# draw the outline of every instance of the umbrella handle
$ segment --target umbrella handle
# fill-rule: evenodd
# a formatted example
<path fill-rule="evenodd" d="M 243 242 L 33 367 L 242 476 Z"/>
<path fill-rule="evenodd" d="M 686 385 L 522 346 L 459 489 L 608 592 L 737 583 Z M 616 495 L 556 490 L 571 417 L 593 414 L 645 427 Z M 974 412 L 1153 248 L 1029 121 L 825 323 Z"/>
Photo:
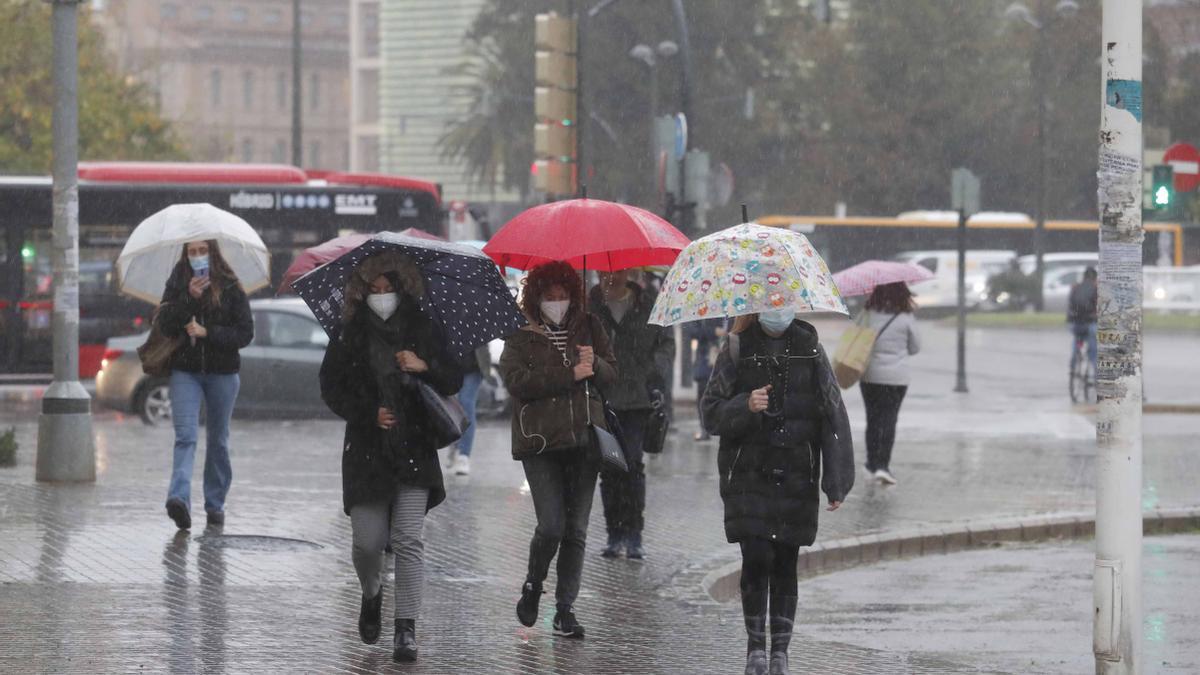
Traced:
<path fill-rule="evenodd" d="M 751 221 L 749 221 L 747 205 L 743 203 L 741 207 L 742 223 L 747 223 Z"/>

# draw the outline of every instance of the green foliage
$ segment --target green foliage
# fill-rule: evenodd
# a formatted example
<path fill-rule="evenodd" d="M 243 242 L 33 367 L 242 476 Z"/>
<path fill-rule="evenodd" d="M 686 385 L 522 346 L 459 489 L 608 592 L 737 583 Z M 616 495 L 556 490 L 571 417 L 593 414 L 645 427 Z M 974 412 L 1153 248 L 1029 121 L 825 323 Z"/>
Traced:
<path fill-rule="evenodd" d="M 37 0 L 4 0 L 0 5 L 0 173 L 49 173 L 52 159 L 52 107 L 53 103 L 51 13 L 50 4 Z M 184 156 L 168 124 L 158 114 L 150 91 L 142 84 L 117 72 L 105 52 L 101 34 L 92 27 L 85 8 L 81 6 L 79 24 L 79 126 L 81 159 L 178 159 Z"/>
<path fill-rule="evenodd" d="M 16 453 L 18 448 L 18 444 L 15 438 L 15 427 L 10 427 L 9 429 L 0 434 L 0 466 L 14 466 L 16 463 Z"/>

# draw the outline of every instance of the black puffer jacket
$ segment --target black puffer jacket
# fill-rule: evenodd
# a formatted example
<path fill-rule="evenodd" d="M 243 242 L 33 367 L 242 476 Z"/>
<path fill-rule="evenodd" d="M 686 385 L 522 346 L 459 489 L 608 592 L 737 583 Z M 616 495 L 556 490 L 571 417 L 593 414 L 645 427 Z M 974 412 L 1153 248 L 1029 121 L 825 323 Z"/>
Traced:
<path fill-rule="evenodd" d="M 329 409 L 347 421 L 342 454 L 343 501 L 347 515 L 353 506 L 363 503 L 389 503 L 394 496 L 397 486 L 402 484 L 429 488 L 428 510 L 443 502 L 446 494 L 436 447 L 430 442 L 424 425 L 427 414 L 416 395 L 402 395 L 394 410 L 403 442 L 385 447 L 383 430 L 378 427 L 377 416 L 381 401 L 376 378 L 371 368 L 368 342 L 369 318 L 365 307 L 345 328 L 341 338 L 328 344 L 319 375 L 322 397 Z M 404 324 L 406 346 L 428 364 L 429 370 L 416 376 L 429 384 L 441 395 L 453 395 L 461 388 L 463 375 L 459 360 L 448 355 L 440 331 L 423 313 L 410 305 L 390 320 Z"/>
<path fill-rule="evenodd" d="M 222 288 L 219 307 L 210 306 L 207 290 L 199 301 L 189 294 L 188 285 L 192 277 L 190 265 L 183 263 L 176 267 L 167 283 L 157 320 L 164 335 L 169 338 L 186 335 L 186 325 L 195 317 L 198 323 L 206 328 L 208 337 L 196 339 L 193 346 L 191 339 L 185 339 L 172 358 L 171 368 L 192 373 L 215 374 L 236 374 L 240 368 L 239 350 L 250 344 L 254 336 L 253 320 L 247 296 L 238 282 L 232 281 Z"/>
<path fill-rule="evenodd" d="M 664 391 L 675 356 L 676 348 L 673 330 L 648 323 L 657 296 L 654 292 L 631 282 L 627 285 L 633 295 L 631 305 L 620 321 L 616 321 L 598 286 L 592 289 L 590 309 L 602 322 L 609 337 L 618 366 L 618 381 L 604 390 L 609 405 L 615 410 L 648 410 L 652 407 L 650 396 L 652 390 Z"/>
<path fill-rule="evenodd" d="M 854 483 L 854 459 L 848 417 L 829 363 L 818 342 L 816 330 L 809 324 L 796 320 L 786 334 L 786 358 L 778 359 L 768 347 L 768 338 L 757 325 L 736 336 L 738 357 L 735 364 L 728 339 L 723 345 L 703 399 L 704 423 L 709 432 L 721 436 L 718 460 L 720 491 L 725 507 L 725 529 L 729 542 L 760 538 L 808 546 L 816 539 L 821 486 L 830 501 L 843 501 Z M 782 416 L 749 412 L 749 392 L 772 384 L 772 412 L 780 410 L 777 396 L 782 392 Z M 785 370 L 776 364 L 788 363 Z"/>

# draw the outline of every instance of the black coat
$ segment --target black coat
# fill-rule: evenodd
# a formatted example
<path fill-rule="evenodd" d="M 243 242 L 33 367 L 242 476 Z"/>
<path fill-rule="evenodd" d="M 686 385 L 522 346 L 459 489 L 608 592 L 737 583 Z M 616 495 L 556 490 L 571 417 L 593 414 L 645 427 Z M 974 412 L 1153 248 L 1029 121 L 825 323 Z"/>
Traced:
<path fill-rule="evenodd" d="M 346 421 L 342 458 L 343 500 L 344 510 L 348 515 L 354 505 L 366 503 L 391 503 L 399 484 L 430 489 L 427 511 L 442 502 L 446 494 L 437 451 L 424 426 L 427 416 L 416 395 L 402 398 L 395 411 L 399 431 L 406 438 L 403 449 L 386 448 L 377 421 L 381 398 L 369 358 L 367 310 L 364 306 L 344 329 L 342 336 L 328 345 L 319 375 L 322 398 L 330 409 Z M 406 339 L 411 349 L 429 365 L 429 371 L 416 375 L 442 395 L 451 396 L 461 388 L 463 375 L 459 361 L 448 354 L 439 329 L 421 311 L 410 309 L 399 319 L 406 322 Z"/>
<path fill-rule="evenodd" d="M 848 416 L 829 362 L 818 342 L 814 327 L 796 320 L 786 334 L 790 346 L 786 382 L 771 375 L 765 336 L 757 325 L 742 334 L 730 338 L 738 341 L 738 362 L 733 361 L 729 339 L 723 345 L 703 399 L 704 423 L 709 432 L 720 436 L 718 463 L 721 495 L 725 505 L 725 532 L 730 543 L 759 538 L 807 546 L 815 541 L 820 503 L 819 485 L 830 501 L 843 501 L 853 485 L 855 468 Z M 772 383 L 774 394 L 785 388 L 782 419 L 749 412 L 749 392 Z"/>
<path fill-rule="evenodd" d="M 664 393 L 675 357 L 676 348 L 673 330 L 649 323 L 649 318 L 657 297 L 656 293 L 631 282 L 627 285 L 633 294 L 631 305 L 620 321 L 616 320 L 607 304 L 599 287 L 592 289 L 590 310 L 603 324 L 617 361 L 618 380 L 603 390 L 608 403 L 614 410 L 648 410 L 652 407 L 650 393 L 653 389 Z"/>
<path fill-rule="evenodd" d="M 220 304 L 213 308 L 208 301 L 208 290 L 198 301 L 189 294 L 188 285 L 192 277 L 190 267 L 184 263 L 177 266 L 168 281 L 163 296 L 163 301 L 157 317 L 161 331 L 168 339 L 186 335 L 186 325 L 195 317 L 198 323 L 206 328 L 208 337 L 196 339 L 193 346 L 191 339 L 186 339 L 172 357 L 171 369 L 193 373 L 214 374 L 236 374 L 240 368 L 239 350 L 250 344 L 254 336 L 253 321 L 248 299 L 240 284 L 235 281 L 228 282 L 221 292 Z"/>

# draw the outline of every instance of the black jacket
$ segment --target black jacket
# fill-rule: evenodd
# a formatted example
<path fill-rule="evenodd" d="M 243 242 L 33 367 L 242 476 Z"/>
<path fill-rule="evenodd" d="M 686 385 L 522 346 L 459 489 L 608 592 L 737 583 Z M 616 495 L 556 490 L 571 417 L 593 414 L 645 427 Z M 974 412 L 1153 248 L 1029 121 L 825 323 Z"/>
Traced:
<path fill-rule="evenodd" d="M 617 362 L 618 380 L 603 390 L 609 404 L 615 410 L 647 410 L 652 407 L 649 392 L 653 390 L 664 391 L 675 358 L 676 348 L 673 330 L 648 323 L 657 296 L 654 292 L 631 282 L 629 286 L 634 299 L 619 323 L 613 316 L 599 287 L 592 289 L 589 310 L 601 320 L 608 336 Z"/>
<path fill-rule="evenodd" d="M 1096 284 L 1085 280 L 1074 285 L 1070 291 L 1068 303 L 1068 322 L 1078 324 L 1097 322 L 1098 308 L 1098 290 Z"/>
<path fill-rule="evenodd" d="M 341 337 L 327 346 L 319 376 L 322 398 L 330 409 L 346 421 L 342 458 L 343 500 L 344 511 L 348 514 L 353 506 L 364 503 L 390 503 L 401 484 L 430 489 L 427 511 L 442 502 L 446 494 L 436 447 L 428 439 L 424 426 L 426 413 L 417 396 L 404 396 L 397 405 L 398 432 L 404 437 L 403 448 L 387 447 L 377 421 L 381 398 L 369 358 L 367 308 L 362 308 L 352 322 L 346 326 Z M 397 319 L 405 321 L 409 348 L 428 364 L 429 370 L 416 376 L 429 384 L 441 395 L 453 395 L 461 388 L 463 373 L 458 361 L 445 351 L 445 341 L 436 327 L 421 311 L 410 309 Z"/>
<path fill-rule="evenodd" d="M 254 336 L 253 320 L 247 296 L 237 281 L 230 282 L 222 289 L 219 307 L 211 307 L 206 293 L 199 301 L 188 293 L 188 285 L 192 277 L 190 267 L 180 263 L 173 272 L 167 283 L 157 320 L 164 335 L 169 338 L 186 336 L 186 326 L 194 317 L 207 331 L 207 337 L 194 340 L 185 339 L 172 358 L 171 368 L 192 373 L 215 374 L 236 374 L 240 368 L 239 350 L 250 344 Z"/>
<path fill-rule="evenodd" d="M 725 507 L 725 529 L 729 542 L 760 538 L 807 546 L 815 541 L 819 509 L 818 483 L 830 501 L 843 501 L 853 485 L 855 468 L 848 416 L 829 362 L 818 342 L 816 330 L 808 323 L 796 320 L 786 334 L 789 347 L 785 380 L 779 377 L 767 346 L 767 338 L 758 326 L 731 338 L 738 341 L 738 362 L 731 357 L 730 339 L 723 345 L 703 399 L 703 421 L 709 432 L 721 436 L 718 460 L 720 491 Z M 772 383 L 774 395 L 784 389 L 781 418 L 749 412 L 749 392 Z"/>

